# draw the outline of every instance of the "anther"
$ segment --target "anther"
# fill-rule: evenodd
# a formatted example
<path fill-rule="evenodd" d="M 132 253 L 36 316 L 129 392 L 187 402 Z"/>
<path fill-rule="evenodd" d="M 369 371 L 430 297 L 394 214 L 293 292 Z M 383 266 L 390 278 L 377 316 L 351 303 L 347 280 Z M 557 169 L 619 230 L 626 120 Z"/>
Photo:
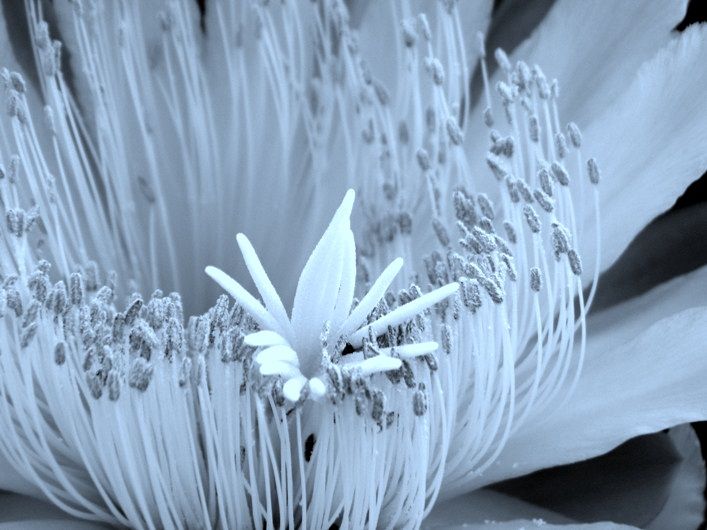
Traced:
<path fill-rule="evenodd" d="M 592 184 L 597 185 L 600 180 L 600 172 L 597 164 L 595 158 L 591 158 L 587 160 L 587 167 L 589 179 Z"/>
<path fill-rule="evenodd" d="M 426 68 L 428 72 L 431 76 L 435 85 L 440 86 L 444 84 L 445 76 L 444 69 L 440 61 L 436 58 L 427 58 L 425 64 Z"/>
<path fill-rule="evenodd" d="M 552 197 L 553 193 L 553 185 L 551 176 L 548 170 L 543 166 L 538 172 L 537 176 L 542 190 L 548 196 Z"/>
<path fill-rule="evenodd" d="M 532 142 L 537 143 L 539 140 L 540 129 L 538 117 L 533 114 L 529 116 L 529 135 Z"/>
<path fill-rule="evenodd" d="M 559 223 L 555 222 L 552 225 L 552 244 L 554 253 L 556 260 L 559 260 L 561 255 L 568 252 L 570 250 L 571 238 L 569 233 L 565 227 Z"/>
<path fill-rule="evenodd" d="M 431 166 L 430 158 L 428 152 L 423 148 L 419 148 L 417 151 L 416 156 L 419 167 L 424 171 L 428 171 Z"/>
<path fill-rule="evenodd" d="M 446 125 L 448 135 L 452 144 L 457 145 L 461 145 L 463 142 L 463 134 L 457 123 L 455 118 L 450 116 L 447 120 Z"/>
<path fill-rule="evenodd" d="M 541 270 L 537 267 L 532 267 L 530 270 L 530 285 L 531 289 L 535 292 L 539 292 L 542 288 L 543 278 Z"/>
<path fill-rule="evenodd" d="M 446 228 L 438 218 L 434 218 L 432 222 L 433 228 L 436 235 L 439 241 L 444 247 L 448 247 L 450 243 L 450 240 L 448 232 Z"/>
<path fill-rule="evenodd" d="M 428 406 L 427 399 L 427 395 L 425 391 L 425 387 L 423 383 L 420 383 L 417 390 L 413 393 L 413 411 L 416 416 L 423 416 L 427 411 Z"/>
<path fill-rule="evenodd" d="M 131 388 L 135 388 L 142 392 L 146 391 L 148 387 L 153 374 L 154 368 L 147 360 L 139 356 L 132 360 L 128 376 L 128 384 Z"/>
<path fill-rule="evenodd" d="M 511 244 L 515 244 L 517 241 L 517 236 L 515 228 L 512 223 L 508 221 L 504 221 L 503 224 L 508 240 Z"/>
<path fill-rule="evenodd" d="M 523 208 L 523 213 L 525 217 L 527 223 L 532 233 L 540 233 L 540 219 L 535 211 L 532 206 L 526 204 Z"/>
<path fill-rule="evenodd" d="M 186 387 L 190 381 L 192 369 L 192 361 L 190 357 L 184 357 L 181 362 L 179 370 L 178 381 L 179 386 L 182 388 Z"/>
<path fill-rule="evenodd" d="M 533 194 L 534 198 L 544 211 L 548 213 L 552 212 L 554 208 L 554 202 L 544 191 L 540 189 L 536 189 Z"/>
<path fill-rule="evenodd" d="M 64 364 L 66 360 L 66 344 L 64 341 L 60 341 L 55 345 L 54 352 L 54 363 L 60 366 Z"/>
<path fill-rule="evenodd" d="M 484 124 L 488 127 L 492 127 L 494 123 L 493 115 L 491 109 L 488 107 L 486 107 L 483 112 L 483 118 Z"/>
<path fill-rule="evenodd" d="M 70 275 L 69 286 L 70 303 L 74 306 L 78 306 L 82 304 L 84 296 L 84 289 L 83 278 L 81 274 L 77 272 L 75 272 Z"/>
<path fill-rule="evenodd" d="M 567 144 L 565 136 L 560 132 L 555 133 L 555 145 L 557 152 L 559 158 L 562 159 L 566 156 L 568 148 L 567 149 Z"/>
<path fill-rule="evenodd" d="M 563 186 L 569 186 L 569 176 L 567 172 L 562 165 L 557 162 L 553 162 L 551 165 L 551 171 L 553 175 L 559 184 Z"/>
<path fill-rule="evenodd" d="M 419 33 L 428 43 L 431 39 L 431 33 L 427 17 L 424 13 L 419 13 L 416 18 L 417 24 L 417 28 Z"/>
<path fill-rule="evenodd" d="M 489 152 L 486 156 L 486 160 L 487 164 L 494 174 L 498 180 L 504 179 L 508 173 L 502 160 L 498 156 L 493 154 Z"/>
<path fill-rule="evenodd" d="M 450 325 L 445 323 L 441 327 L 441 342 L 443 351 L 447 354 L 451 354 L 453 347 L 453 340 L 452 331 Z"/>
<path fill-rule="evenodd" d="M 574 148 L 579 149 L 582 143 L 582 135 L 580 130 L 576 123 L 572 122 L 567 124 L 567 133 Z"/>
<path fill-rule="evenodd" d="M 477 197 L 477 202 L 482 213 L 486 218 L 490 220 L 494 220 L 495 214 L 493 204 L 486 194 L 480 193 Z"/>
<path fill-rule="evenodd" d="M 108 396 L 110 401 L 116 401 L 119 399 L 121 387 L 121 382 L 120 378 L 118 374 L 115 370 L 109 370 L 107 378 Z"/>
<path fill-rule="evenodd" d="M 578 253 L 574 249 L 570 249 L 567 254 L 571 270 L 577 276 L 581 276 L 582 272 L 582 266 L 581 259 Z"/>

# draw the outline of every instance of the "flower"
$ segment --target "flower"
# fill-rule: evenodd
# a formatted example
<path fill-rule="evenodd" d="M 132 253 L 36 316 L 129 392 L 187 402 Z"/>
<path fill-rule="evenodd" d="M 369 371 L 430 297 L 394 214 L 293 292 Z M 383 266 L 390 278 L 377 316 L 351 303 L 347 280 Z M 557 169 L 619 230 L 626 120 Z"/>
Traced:
<path fill-rule="evenodd" d="M 208 1 L 202 13 L 192 1 L 27 3 L 25 12 L 4 6 L 0 79 L 7 112 L 0 120 L 0 284 L 0 488 L 24 495 L 0 495 L 0 520 L 92 526 L 270 528 L 444 527 L 513 519 L 647 522 L 602 510 L 574 509 L 541 498 L 555 513 L 513 499 L 543 489 L 537 475 L 489 492 L 484 485 L 604 454 L 630 438 L 706 418 L 704 268 L 682 277 L 592 314 L 599 274 L 613 264 L 643 227 L 666 208 L 706 166 L 707 117 L 700 89 L 707 80 L 704 26 L 670 35 L 686 8 L 678 2 L 659 3 L 649 15 L 632 3 L 581 3 L 558 0 L 520 47 L 494 50 L 495 71 L 485 48 L 518 33 L 531 8 L 516 5 L 506 29 L 488 30 L 491 2 L 262 2 Z M 674 494 L 628 506 L 667 506 L 653 521 L 664 527 L 693 527 L 705 474 L 690 429 L 678 428 L 644 443 L 674 450 L 682 457 Z M 232 303 L 202 272 L 206 263 L 228 263 L 236 280 L 212 266 L 205 270 L 236 302 Z M 241 231 L 237 238 L 245 266 L 230 260 L 230 234 Z"/>

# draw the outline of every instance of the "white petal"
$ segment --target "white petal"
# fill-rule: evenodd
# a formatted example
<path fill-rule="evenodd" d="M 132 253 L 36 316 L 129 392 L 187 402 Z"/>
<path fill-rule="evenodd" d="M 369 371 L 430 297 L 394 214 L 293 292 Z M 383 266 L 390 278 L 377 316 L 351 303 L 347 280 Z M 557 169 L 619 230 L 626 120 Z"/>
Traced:
<path fill-rule="evenodd" d="M 344 323 L 339 334 L 345 337 L 360 327 L 365 322 L 367 317 L 383 297 L 404 263 L 402 258 L 395 258 L 386 268 L 376 280 L 367 293 L 353 310 Z"/>
<path fill-rule="evenodd" d="M 267 348 L 258 353 L 255 358 L 256 362 L 262 364 L 266 364 L 272 362 L 280 362 L 280 361 L 288 363 L 294 366 L 299 366 L 299 361 L 296 352 L 286 345 L 276 345 Z"/>
<path fill-rule="evenodd" d="M 283 361 L 278 361 L 275 360 L 264 362 L 260 365 L 260 371 L 262 375 L 270 376 L 273 375 L 279 375 L 288 378 L 294 378 L 298 377 L 302 374 L 299 369 L 291 363 Z"/>
<path fill-rule="evenodd" d="M 68 528 L 80 530 L 88 530 L 99 529 L 108 530 L 109 526 L 75 519 L 63 512 L 58 508 L 47 502 L 20 495 L 4 493 L 0 493 L 0 530 L 11 529 L 31 529 L 42 530 L 46 528 L 61 530 Z"/>
<path fill-rule="evenodd" d="M 263 330 L 247 335 L 244 339 L 244 343 L 249 346 L 258 347 L 263 347 L 279 345 L 287 345 L 287 341 L 282 336 L 275 332 L 270 330 Z"/>
<path fill-rule="evenodd" d="M 259 259 L 255 250 L 245 234 L 239 233 L 236 238 L 243 257 L 249 272 L 263 300 L 268 311 L 279 323 L 282 330 L 286 331 L 288 338 L 291 338 L 290 322 L 287 313 L 279 296 L 276 291 Z"/>
<path fill-rule="evenodd" d="M 705 487 L 705 465 L 700 448 L 700 441 L 690 425 L 684 425 L 670 430 L 669 435 L 682 459 L 681 463 L 671 482 L 670 491 L 667 501 L 663 506 L 659 515 L 646 526 L 646 530 L 659 530 L 673 528 L 698 528 L 703 521 L 703 516 L 705 505 L 704 491 Z"/>
<path fill-rule="evenodd" d="M 575 393 L 565 405 L 543 412 L 542 417 L 531 419 L 513 435 L 498 459 L 483 476 L 465 485 L 470 488 L 529 473 L 538 469 L 579 461 L 607 452 L 626 440 L 639 435 L 658 431 L 675 425 L 707 419 L 707 387 L 704 383 L 704 375 L 707 371 L 707 358 L 704 354 L 704 345 L 707 340 L 707 307 L 690 309 L 656 322 L 632 341 L 622 343 L 623 338 L 617 335 L 616 342 L 604 338 L 597 349 L 593 341 L 588 344 L 587 361 Z"/>
<path fill-rule="evenodd" d="M 283 394 L 289 401 L 295 402 L 299 400 L 301 393 L 302 389 L 307 382 L 307 378 L 301 375 L 300 376 L 294 377 L 288 380 L 283 386 Z"/>
<path fill-rule="evenodd" d="M 318 346 L 322 329 L 325 322 L 331 319 L 334 307 L 339 293 L 344 259 L 346 234 L 350 229 L 350 217 L 355 195 L 353 190 L 349 190 L 325 232 L 310 256 L 301 274 L 296 291 L 292 313 L 292 326 L 296 333 L 294 346 L 301 351 L 308 351 Z"/>
<path fill-rule="evenodd" d="M 349 337 L 348 342 L 355 347 L 360 347 L 364 339 L 368 336 L 370 328 L 374 337 L 378 336 L 386 330 L 390 326 L 396 326 L 405 322 L 413 318 L 428 308 L 436 304 L 455 293 L 458 289 L 459 285 L 455 282 L 441 287 L 403 305 L 362 328 Z"/>
<path fill-rule="evenodd" d="M 312 399 L 318 399 L 326 394 L 326 386 L 321 379 L 317 377 L 314 377 L 309 380 L 309 387 L 311 394 Z"/>
<path fill-rule="evenodd" d="M 205 268 L 205 272 L 235 299 L 262 328 L 274 330 L 281 334 L 284 333 L 278 322 L 269 314 L 262 304 L 243 288 L 238 282 L 216 267 L 209 266 Z"/>
<path fill-rule="evenodd" d="M 422 530 L 443 530 L 458 528 L 482 528 L 485 522 L 494 521 L 494 526 L 505 521 L 516 521 L 520 519 L 540 519 L 550 524 L 568 524 L 572 521 L 559 514 L 501 493 L 489 490 L 479 490 L 450 500 L 438 503 L 433 509 L 423 523 Z M 529 529 L 534 527 L 531 523 L 525 527 Z M 511 527 L 516 530 L 523 525 Z"/>
<path fill-rule="evenodd" d="M 362 361 L 348 363 L 344 365 L 348 368 L 360 370 L 364 376 L 370 375 L 376 373 L 399 369 L 402 365 L 402 361 L 400 359 L 382 355 L 378 355 Z"/>
<path fill-rule="evenodd" d="M 559 0 L 553 7 L 529 40 L 515 50 L 511 56 L 513 60 L 524 59 L 531 65 L 538 63 L 549 79 L 556 78 L 560 81 L 561 97 L 558 103 L 561 119 L 574 121 L 583 127 L 589 124 L 599 112 L 624 93 L 627 82 L 645 61 L 649 59 L 670 40 L 672 30 L 684 16 L 687 4 L 686 0 L 657 0 L 652 2 L 650 11 L 636 2 L 577 2 L 573 0 Z"/>
<path fill-rule="evenodd" d="M 696 25 L 689 28 L 641 68 L 636 78 L 623 95 L 585 130 L 583 152 L 597 157 L 603 176 L 599 189 L 601 198 L 602 270 L 614 262 L 637 233 L 656 216 L 670 207 L 687 186 L 707 169 L 707 100 L 704 96 L 704 88 L 707 84 L 707 26 Z M 586 238 L 581 248 L 585 274 L 591 274 L 596 258 L 596 249 L 592 238 Z M 587 226 L 593 226 L 591 218 L 587 217 Z"/>

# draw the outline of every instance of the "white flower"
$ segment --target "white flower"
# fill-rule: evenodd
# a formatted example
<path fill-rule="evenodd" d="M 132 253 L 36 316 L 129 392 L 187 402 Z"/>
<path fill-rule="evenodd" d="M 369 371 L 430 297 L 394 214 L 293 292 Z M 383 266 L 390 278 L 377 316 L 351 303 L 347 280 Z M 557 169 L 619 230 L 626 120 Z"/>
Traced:
<path fill-rule="evenodd" d="M 616 304 L 596 311 L 597 281 L 650 221 L 666 209 L 707 166 L 707 30 L 701 24 L 673 34 L 685 11 L 684 2 L 584 2 L 557 0 L 545 14 L 532 12 L 541 2 L 506 2 L 491 16 L 492 1 L 207 1 L 202 12 L 192 0 L 26 1 L 22 9 L 5 1 L 0 11 L 0 94 L 6 111 L 0 117 L 0 436 L 0 490 L 0 523 L 47 527 L 113 525 L 144 528 L 450 528 L 500 521 L 513 527 L 608 520 L 657 528 L 696 527 L 706 478 L 693 432 L 685 426 L 645 439 L 635 437 L 707 418 L 705 267 L 629 300 L 623 293 L 649 275 L 645 252 L 629 251 L 605 278 Z M 576 464 L 631 440 L 611 461 L 627 468 L 597 475 L 614 487 L 638 473 L 641 488 L 623 488 L 616 504 L 589 479 L 601 462 Z M 686 251 L 686 238 L 665 218 L 659 243 L 648 244 L 663 263 Z M 676 450 L 682 459 L 675 476 L 649 488 L 656 461 Z M 634 253 L 640 264 L 627 274 L 620 264 Z M 243 259 L 233 259 L 230 238 L 237 238 Z M 553 473 L 563 495 L 549 494 Z M 532 474 L 565 463 L 569 468 Z"/>
<path fill-rule="evenodd" d="M 459 284 L 451 283 L 409 302 L 370 322 L 365 321 L 377 306 L 403 265 L 402 258 L 395 259 L 373 284 L 370 290 L 352 310 L 356 275 L 356 261 L 354 237 L 350 227 L 350 217 L 354 199 L 354 190 L 349 190 L 326 231 L 310 256 L 298 282 L 291 319 L 287 315 L 282 303 L 247 237 L 238 233 L 237 240 L 249 271 L 265 303 L 265 308 L 237 282 L 217 268 L 207 266 L 206 273 L 233 296 L 240 305 L 246 309 L 263 330 L 245 336 L 244 342 L 249 346 L 265 348 L 254 358 L 260 365 L 260 373 L 267 376 L 280 376 L 284 379 L 283 396 L 294 402 L 299 400 L 303 388 L 307 388 L 309 397 L 320 399 L 328 392 L 323 376 L 328 369 L 340 370 L 333 359 L 341 359 L 346 346 L 359 349 L 340 363 L 345 370 L 366 375 L 401 369 L 401 359 L 408 360 L 432 353 L 439 348 L 436 342 L 396 345 L 380 349 L 374 348 L 371 356 L 363 358 L 360 349 L 369 337 L 373 340 L 391 328 L 400 326 L 456 292 Z"/>

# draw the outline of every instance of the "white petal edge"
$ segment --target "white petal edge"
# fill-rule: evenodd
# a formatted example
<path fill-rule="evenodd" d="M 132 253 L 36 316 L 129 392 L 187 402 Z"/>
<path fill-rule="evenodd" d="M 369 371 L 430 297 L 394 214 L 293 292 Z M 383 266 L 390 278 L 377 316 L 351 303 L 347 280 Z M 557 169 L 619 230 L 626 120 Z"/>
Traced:
<path fill-rule="evenodd" d="M 497 460 L 484 474 L 457 488 L 458 492 L 549 467 L 584 460 L 607 452 L 628 439 L 674 426 L 707 418 L 707 389 L 702 378 L 707 371 L 707 359 L 702 352 L 707 336 L 707 306 L 689 309 L 660 320 L 646 323 L 651 326 L 632 341 L 622 342 L 620 335 L 615 343 L 609 340 L 588 343 L 586 364 L 575 393 L 567 403 L 530 420 L 513 435 Z M 449 490 L 444 495 L 454 495 L 455 491 Z"/>
<path fill-rule="evenodd" d="M 700 441 L 691 426 L 683 425 L 670 430 L 669 435 L 675 447 L 682 457 L 682 461 L 671 483 L 669 496 L 659 515 L 644 528 L 648 530 L 663 530 L 681 528 L 698 528 L 703 521 L 705 502 L 704 494 L 706 474 L 700 446 Z"/>
<path fill-rule="evenodd" d="M 587 156 L 595 156 L 602 171 L 602 180 L 599 186 L 601 213 L 602 244 L 600 270 L 604 270 L 614 262 L 640 230 L 659 214 L 668 209 L 690 184 L 707 169 L 707 100 L 704 96 L 704 88 L 707 84 L 707 25 L 693 25 L 642 66 L 628 89 L 585 130 L 583 152 Z M 581 250 L 586 280 L 593 271 L 596 260 L 596 247 L 593 237 L 582 240 Z M 585 226 L 594 226 L 593 213 L 585 215 Z"/>
<path fill-rule="evenodd" d="M 474 529 L 513 530 L 538 528 L 545 529 L 584 529 L 591 530 L 628 529 L 633 527 L 606 522 L 590 524 L 579 524 L 561 515 L 530 503 L 491 490 L 479 490 L 436 505 L 423 523 L 422 530 L 467 530 Z"/>

